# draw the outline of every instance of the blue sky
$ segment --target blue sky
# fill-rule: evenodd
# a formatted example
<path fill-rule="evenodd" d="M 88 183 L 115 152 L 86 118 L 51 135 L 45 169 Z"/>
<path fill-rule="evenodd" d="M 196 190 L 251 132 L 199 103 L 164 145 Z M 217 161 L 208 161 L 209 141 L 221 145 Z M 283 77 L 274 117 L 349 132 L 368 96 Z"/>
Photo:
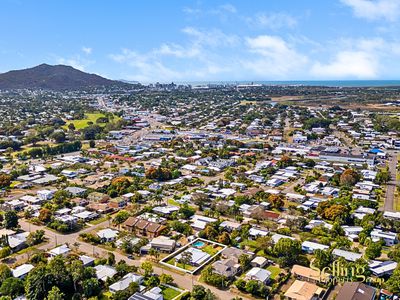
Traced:
<path fill-rule="evenodd" d="M 144 1 L 68 0 L 29 0 L 2 0 L 0 4 L 0 72 L 29 67 L 42 63 L 71 65 L 79 69 L 114 79 L 138 80 L 144 82 L 243 80 L 308 80 L 353 79 L 400 79 L 400 0 L 308 0 L 208 1 L 148 0 Z"/>

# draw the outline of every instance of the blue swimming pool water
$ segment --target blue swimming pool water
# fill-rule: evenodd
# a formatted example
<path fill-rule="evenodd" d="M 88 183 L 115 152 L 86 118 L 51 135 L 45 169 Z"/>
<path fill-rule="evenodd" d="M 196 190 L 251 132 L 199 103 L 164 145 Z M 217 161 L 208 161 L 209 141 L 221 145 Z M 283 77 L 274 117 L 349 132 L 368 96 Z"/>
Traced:
<path fill-rule="evenodd" d="M 200 241 L 198 241 L 194 243 L 193 242 L 193 246 L 197 248 L 201 248 L 205 246 L 205 243 Z"/>

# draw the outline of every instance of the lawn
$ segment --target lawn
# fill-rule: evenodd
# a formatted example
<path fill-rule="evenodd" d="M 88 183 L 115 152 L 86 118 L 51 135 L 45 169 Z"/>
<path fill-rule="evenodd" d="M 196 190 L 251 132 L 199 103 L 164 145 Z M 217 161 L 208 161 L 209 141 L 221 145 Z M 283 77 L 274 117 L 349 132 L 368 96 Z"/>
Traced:
<path fill-rule="evenodd" d="M 192 265 L 188 264 L 184 265 L 181 263 L 177 261 L 176 260 L 173 256 L 172 258 L 165 262 L 167 263 L 167 264 L 178 267 L 184 270 L 193 271 L 195 269 Z"/>
<path fill-rule="evenodd" d="M 247 246 L 252 250 L 253 250 L 257 249 L 259 245 L 258 244 L 256 241 L 250 240 L 246 240 L 242 242 L 241 245 L 241 246 L 244 245 L 242 246 Z"/>
<path fill-rule="evenodd" d="M 85 114 L 86 118 L 85 119 L 77 120 L 79 119 L 70 120 L 69 119 L 63 127 L 67 129 L 69 124 L 71 123 L 74 124 L 76 130 L 78 130 L 84 128 L 88 126 L 88 122 L 93 122 L 93 124 L 96 124 L 96 120 L 101 117 L 105 117 L 106 116 L 102 113 L 87 113 Z M 99 126 L 104 126 L 108 123 L 100 123 Z M 114 121 L 119 119 L 119 117 L 115 116 L 114 117 Z M 113 122 L 113 120 L 110 120 L 110 122 Z"/>
<path fill-rule="evenodd" d="M 278 276 L 279 275 L 281 271 L 279 267 L 273 266 L 272 265 L 268 267 L 267 270 L 271 272 L 271 279 L 275 279 L 277 275 Z"/>
<path fill-rule="evenodd" d="M 180 203 L 176 202 L 175 200 L 171 198 L 172 199 L 168 199 L 168 205 L 179 206 L 180 206 Z"/>
<path fill-rule="evenodd" d="M 212 256 L 216 254 L 220 249 L 216 248 L 212 245 L 208 245 L 200 249 L 203 251 L 207 253 Z"/>
<path fill-rule="evenodd" d="M 171 300 L 176 297 L 180 294 L 180 292 L 172 288 L 166 286 L 162 286 L 161 289 L 162 289 L 162 293 L 164 300 Z"/>
<path fill-rule="evenodd" d="M 88 223 L 92 225 L 97 225 L 105 221 L 109 220 L 109 218 L 106 214 L 106 216 L 103 216 L 99 218 L 89 221 Z"/>

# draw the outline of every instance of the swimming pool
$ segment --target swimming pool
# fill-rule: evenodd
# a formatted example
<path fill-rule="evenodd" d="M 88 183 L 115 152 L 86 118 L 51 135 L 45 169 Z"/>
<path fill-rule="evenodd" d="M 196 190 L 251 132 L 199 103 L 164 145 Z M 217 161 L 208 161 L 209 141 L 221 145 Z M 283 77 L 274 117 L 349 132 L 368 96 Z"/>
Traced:
<path fill-rule="evenodd" d="M 205 246 L 205 243 L 201 241 L 196 241 L 198 242 L 193 243 L 193 246 L 197 248 L 201 248 Z"/>

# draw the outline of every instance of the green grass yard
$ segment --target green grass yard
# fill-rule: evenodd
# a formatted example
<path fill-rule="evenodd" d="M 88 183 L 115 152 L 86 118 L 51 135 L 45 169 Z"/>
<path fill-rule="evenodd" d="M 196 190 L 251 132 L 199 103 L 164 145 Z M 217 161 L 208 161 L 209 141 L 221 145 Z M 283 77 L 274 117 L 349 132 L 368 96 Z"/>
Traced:
<path fill-rule="evenodd" d="M 161 287 L 164 300 L 171 300 L 178 296 L 180 293 L 180 292 L 172 288 L 165 286 L 163 286 Z"/>
<path fill-rule="evenodd" d="M 220 249 L 221 251 L 221 247 L 215 247 L 212 245 L 208 245 L 200 249 L 203 251 L 207 253 L 212 256 L 216 254 Z"/>
<path fill-rule="evenodd" d="M 267 270 L 271 272 L 271 279 L 275 279 L 280 273 L 281 271 L 279 267 L 273 266 L 272 265 L 268 267 Z"/>
<path fill-rule="evenodd" d="M 62 126 L 66 129 L 67 129 L 69 124 L 71 123 L 74 124 L 76 130 L 78 130 L 84 128 L 88 126 L 88 122 L 93 122 L 93 124 L 96 124 L 96 120 L 101 117 L 105 117 L 105 114 L 101 113 L 87 113 L 85 114 L 86 118 L 84 119 L 79 119 L 81 120 L 76 119 L 72 120 L 68 120 L 66 123 L 66 125 Z M 114 120 L 110 120 L 110 123 L 119 119 L 119 117 L 114 115 Z M 97 125 L 104 127 L 107 123 L 101 123 Z"/>

